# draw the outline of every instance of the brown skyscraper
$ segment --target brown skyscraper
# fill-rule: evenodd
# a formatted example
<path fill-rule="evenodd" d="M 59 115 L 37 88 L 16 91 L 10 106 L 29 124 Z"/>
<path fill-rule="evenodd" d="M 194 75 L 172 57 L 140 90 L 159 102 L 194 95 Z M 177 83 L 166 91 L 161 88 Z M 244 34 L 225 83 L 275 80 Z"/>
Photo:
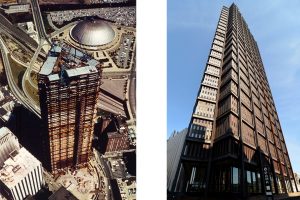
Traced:
<path fill-rule="evenodd" d="M 244 197 L 257 194 L 267 194 L 297 192 L 293 172 L 282 131 L 257 44 L 249 30 L 247 25 L 236 6 L 232 4 L 230 8 L 223 7 L 217 27 L 203 77 L 194 108 L 185 142 L 176 174 L 172 187 L 172 192 L 181 192 L 205 194 L 225 194 Z"/>
<path fill-rule="evenodd" d="M 100 80 L 101 76 L 100 63 L 82 52 L 65 44 L 54 43 L 45 62 L 42 67 L 38 75 L 38 81 L 41 111 L 44 129 L 44 146 L 46 161 L 44 164 L 48 169 L 54 172 L 65 167 L 72 167 L 87 162 L 91 152 L 91 143 L 93 135 L 93 120 L 95 112 L 95 107 L 99 92 L 100 86 Z"/>

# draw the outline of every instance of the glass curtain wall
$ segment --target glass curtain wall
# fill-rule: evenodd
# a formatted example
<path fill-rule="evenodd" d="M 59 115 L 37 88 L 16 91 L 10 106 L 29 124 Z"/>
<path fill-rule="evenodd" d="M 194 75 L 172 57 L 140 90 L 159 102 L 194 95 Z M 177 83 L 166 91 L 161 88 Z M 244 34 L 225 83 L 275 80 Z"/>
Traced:
<path fill-rule="evenodd" d="M 216 169 L 215 174 L 214 184 L 216 193 L 217 192 L 226 192 L 237 193 L 241 192 L 240 183 L 241 170 L 239 168 L 235 167 L 222 167 L 224 168 L 220 168 Z M 246 185 L 248 193 L 251 194 L 261 193 L 262 191 L 261 174 L 258 172 L 245 170 L 246 180 Z"/>

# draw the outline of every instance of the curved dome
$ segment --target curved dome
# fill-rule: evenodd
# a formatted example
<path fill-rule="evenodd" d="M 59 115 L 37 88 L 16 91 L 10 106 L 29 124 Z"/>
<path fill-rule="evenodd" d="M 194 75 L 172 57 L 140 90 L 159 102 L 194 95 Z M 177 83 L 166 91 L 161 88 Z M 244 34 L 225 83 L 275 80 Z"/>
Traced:
<path fill-rule="evenodd" d="M 114 39 L 115 35 L 114 31 L 110 25 L 101 20 L 86 20 L 80 22 L 71 29 L 70 32 L 71 37 L 76 41 L 81 44 L 91 46 L 97 46 L 106 44 L 110 42 Z"/>

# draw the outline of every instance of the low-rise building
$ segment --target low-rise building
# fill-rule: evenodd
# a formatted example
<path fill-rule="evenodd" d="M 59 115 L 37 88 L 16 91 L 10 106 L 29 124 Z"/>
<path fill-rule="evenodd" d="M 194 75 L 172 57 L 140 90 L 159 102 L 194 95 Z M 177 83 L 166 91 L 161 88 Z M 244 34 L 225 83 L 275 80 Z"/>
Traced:
<path fill-rule="evenodd" d="M 64 187 L 63 186 L 61 187 L 48 198 L 48 200 L 78 200 L 78 198 L 77 198 L 69 191 Z"/>
<path fill-rule="evenodd" d="M 117 183 L 119 188 L 122 200 L 136 200 L 136 177 L 129 177 L 131 178 L 121 179 L 117 179 Z"/>
<path fill-rule="evenodd" d="M 8 128 L 4 127 L 3 126 L 0 130 L 0 169 L 3 166 L 5 161 L 10 157 L 9 154 L 14 151 L 20 149 L 20 146 L 17 138 Z"/>
<path fill-rule="evenodd" d="M 20 149 L 14 151 L 10 153 L 10 157 L 4 163 L 4 165 L 0 171 L 0 176 L 1 192 L 6 198 L 16 200 L 22 200 L 27 196 L 36 194 L 41 188 L 44 182 L 42 174 L 42 166 L 40 162 L 31 154 L 23 147 Z"/>
<path fill-rule="evenodd" d="M 0 180 L 0 191 L 3 196 L 8 199 L 21 200 L 25 198 L 30 195 L 35 195 L 41 188 L 44 183 L 44 180 L 42 174 L 42 166 L 40 161 L 39 161 L 30 153 L 23 147 L 19 144 L 17 139 L 5 126 L 0 129 Z"/>
<path fill-rule="evenodd" d="M 19 104 L 18 100 L 12 95 L 8 88 L 8 86 L 1 86 L 0 89 L 0 118 L 3 123 L 6 123 L 10 118 L 12 113 L 15 106 Z"/>
<path fill-rule="evenodd" d="M 5 9 L 5 13 L 8 14 L 20 13 L 29 12 L 30 8 L 30 4 L 15 4 L 17 5 L 12 5 L 8 6 L 8 9 Z"/>
<path fill-rule="evenodd" d="M 168 191 L 171 191 L 172 185 L 173 187 L 175 177 L 176 175 L 176 171 L 180 158 L 184 143 L 187 132 L 187 129 L 185 129 L 179 132 L 174 131 L 174 132 L 169 138 L 167 141 L 167 187 Z"/>
<path fill-rule="evenodd" d="M 298 173 L 294 173 L 295 180 L 298 190 L 299 192 L 300 190 L 300 174 Z M 296 190 L 297 189 L 293 190 L 296 191 Z"/>
<path fill-rule="evenodd" d="M 128 143 L 128 139 L 126 135 L 116 132 L 108 132 L 107 135 L 107 139 L 106 152 L 112 152 L 116 151 L 127 150 L 129 147 Z"/>
<path fill-rule="evenodd" d="M 108 117 L 101 117 L 100 119 L 100 123 L 99 127 L 94 134 L 98 135 L 99 139 L 99 149 L 101 153 L 113 152 L 125 150 L 128 150 L 129 148 L 128 129 L 126 124 L 121 116 L 116 116 L 112 115 Z"/>

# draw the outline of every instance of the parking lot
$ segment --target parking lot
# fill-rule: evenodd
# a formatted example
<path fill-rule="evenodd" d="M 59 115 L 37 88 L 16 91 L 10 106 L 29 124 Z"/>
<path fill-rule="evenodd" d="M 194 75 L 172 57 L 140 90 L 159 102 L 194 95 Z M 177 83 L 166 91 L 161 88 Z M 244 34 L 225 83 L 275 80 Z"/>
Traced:
<path fill-rule="evenodd" d="M 103 19 L 109 20 L 114 22 L 119 25 L 121 25 L 135 27 L 136 23 L 136 20 L 135 16 L 136 12 L 135 7 L 114 7 L 110 8 L 102 8 L 92 9 L 70 10 L 50 12 L 50 18 L 54 24 L 56 24 L 60 26 L 64 24 L 62 23 L 68 22 L 74 19 L 75 18 L 81 18 L 91 16 L 97 16 Z"/>

